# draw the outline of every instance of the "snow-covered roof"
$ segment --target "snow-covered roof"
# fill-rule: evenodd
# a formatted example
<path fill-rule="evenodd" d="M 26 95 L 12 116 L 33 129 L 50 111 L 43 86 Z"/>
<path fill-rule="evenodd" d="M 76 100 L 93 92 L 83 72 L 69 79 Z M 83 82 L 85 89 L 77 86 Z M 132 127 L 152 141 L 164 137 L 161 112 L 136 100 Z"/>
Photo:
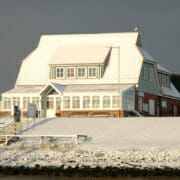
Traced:
<path fill-rule="evenodd" d="M 94 64 L 98 63 L 99 64 L 103 64 L 107 58 L 108 55 L 110 51 L 110 47 L 93 45 L 88 46 L 84 45 L 80 46 L 62 46 L 58 47 L 52 58 L 50 62 L 50 64 Z"/>
<path fill-rule="evenodd" d="M 110 93 L 116 92 L 120 92 L 129 88 L 133 86 L 131 85 L 67 85 L 65 89 L 64 88 L 64 93 L 73 93 L 90 92 L 92 93 L 96 92 L 94 93 L 112 92 Z"/>
<path fill-rule="evenodd" d="M 130 32 L 126 33 L 115 33 L 93 34 L 82 34 L 60 35 L 42 35 L 38 47 L 28 56 L 23 61 L 17 78 L 16 85 L 27 85 L 25 84 L 33 85 L 43 84 L 45 85 L 51 81 L 49 78 L 49 65 L 52 61 L 52 59 L 55 55 L 57 61 L 58 57 L 57 51 L 59 47 L 69 47 L 72 51 L 72 47 L 90 47 L 94 46 L 107 47 L 111 47 L 110 55 L 108 61 L 103 77 L 96 83 L 101 84 L 110 84 L 115 83 L 132 84 L 136 84 L 138 83 L 143 60 L 142 54 L 138 51 L 137 46 L 137 41 L 139 36 L 139 32 Z M 109 49 L 105 50 L 100 48 L 98 54 L 90 55 L 86 48 L 86 54 L 83 52 L 80 53 L 80 48 L 77 55 L 75 52 L 76 57 L 79 57 L 82 62 L 82 57 L 86 55 L 89 63 L 91 57 L 94 57 L 96 59 L 92 59 L 92 62 L 97 60 L 102 62 L 107 54 Z M 72 83 L 71 80 L 56 80 L 57 83 L 63 83 L 68 84 Z M 67 55 L 73 59 L 67 61 L 73 61 L 73 63 L 78 63 L 78 60 L 74 59 L 72 55 Z M 87 82 L 87 79 L 81 79 L 82 84 Z M 93 84 L 96 80 L 91 80 L 87 83 Z M 70 49 L 66 49 L 67 53 Z M 67 60 L 65 58 L 63 61 Z M 73 81 L 76 82 L 76 80 Z"/>
<path fill-rule="evenodd" d="M 180 94 L 173 84 L 171 82 L 170 84 L 170 88 L 162 86 L 161 85 L 162 93 L 162 94 L 168 96 L 178 98 L 180 98 Z"/>
<path fill-rule="evenodd" d="M 48 90 L 52 88 L 59 94 L 60 94 L 64 91 L 65 87 L 65 86 L 60 84 L 54 83 L 51 83 L 47 84 L 42 90 L 41 88 L 40 94 L 44 94 L 43 93 L 48 91 Z"/>
<path fill-rule="evenodd" d="M 138 47 L 143 56 L 146 60 L 151 60 L 149 61 L 155 62 L 155 61 L 151 55 L 150 57 L 150 54 L 145 50 L 141 47 Z"/>
<path fill-rule="evenodd" d="M 39 94 L 41 90 L 44 86 L 18 86 L 20 87 L 16 87 L 10 90 L 3 93 L 2 95 L 7 95 L 5 94 L 11 95 L 20 94 L 18 95 L 25 94 Z"/>
<path fill-rule="evenodd" d="M 160 71 L 170 74 L 171 74 L 171 72 L 165 68 L 165 67 L 159 64 L 157 64 L 157 68 L 159 72 Z"/>

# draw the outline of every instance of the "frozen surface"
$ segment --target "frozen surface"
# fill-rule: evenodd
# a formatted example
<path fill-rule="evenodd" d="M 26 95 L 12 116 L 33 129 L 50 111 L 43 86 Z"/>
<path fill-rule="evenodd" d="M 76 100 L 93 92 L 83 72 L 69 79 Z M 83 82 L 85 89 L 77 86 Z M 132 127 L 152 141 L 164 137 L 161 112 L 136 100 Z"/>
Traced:
<path fill-rule="evenodd" d="M 24 131 L 24 134 L 45 135 L 43 134 L 56 135 L 63 134 L 67 135 L 72 134 L 83 134 L 88 136 L 90 140 L 89 142 L 84 144 L 83 146 L 92 147 L 115 147 L 120 148 L 145 147 L 176 148 L 180 148 L 180 118 L 171 118 L 164 117 L 162 118 L 53 118 L 37 120 L 37 123 Z"/>
<path fill-rule="evenodd" d="M 1 147 L 0 152 L 0 166 L 20 166 L 33 167 L 37 165 L 44 166 L 59 166 L 64 165 L 64 168 L 69 167 L 77 167 L 89 166 L 93 168 L 97 166 L 104 167 L 110 166 L 117 167 L 127 167 L 146 168 L 144 167 L 152 168 L 156 167 L 161 168 L 167 167 L 176 168 L 180 168 L 180 133 L 179 129 L 180 125 L 180 118 L 103 118 L 51 118 L 47 119 L 38 119 L 35 125 L 31 122 L 28 129 L 24 129 L 23 134 L 39 135 L 76 134 L 84 134 L 89 136 L 88 140 L 77 146 L 73 142 L 68 141 L 44 144 L 38 147 L 33 144 L 23 139 L 6 147 Z"/>

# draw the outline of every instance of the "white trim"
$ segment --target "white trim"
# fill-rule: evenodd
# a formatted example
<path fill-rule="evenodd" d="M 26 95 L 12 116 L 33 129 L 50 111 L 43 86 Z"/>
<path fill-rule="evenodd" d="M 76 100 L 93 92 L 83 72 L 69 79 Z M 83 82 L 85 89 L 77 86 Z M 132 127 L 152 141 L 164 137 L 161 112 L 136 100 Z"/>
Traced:
<path fill-rule="evenodd" d="M 66 75 L 67 79 L 75 79 L 76 77 L 76 67 L 70 67 L 72 66 L 66 68 Z M 72 77 L 73 76 L 69 77 L 68 76 L 68 69 L 74 69 L 74 76 Z"/>
<path fill-rule="evenodd" d="M 80 66 L 81 67 L 77 67 L 77 78 L 83 78 L 81 79 L 86 78 L 87 78 L 87 68 L 86 67 Z M 79 69 L 83 69 L 81 68 L 85 69 L 85 76 L 83 76 L 85 77 L 79 76 L 78 71 Z"/>
<path fill-rule="evenodd" d="M 56 78 L 54 79 L 64 79 L 65 77 L 65 72 L 66 74 L 65 69 L 64 67 L 56 67 Z M 58 77 L 57 74 L 57 69 L 63 69 L 63 77 Z"/>
<path fill-rule="evenodd" d="M 90 66 L 88 67 L 87 78 L 96 78 L 97 78 L 97 67 L 95 66 Z M 91 76 L 91 77 L 89 75 L 89 70 L 91 67 L 92 69 L 95 68 L 96 70 L 96 75 L 95 76 Z"/>

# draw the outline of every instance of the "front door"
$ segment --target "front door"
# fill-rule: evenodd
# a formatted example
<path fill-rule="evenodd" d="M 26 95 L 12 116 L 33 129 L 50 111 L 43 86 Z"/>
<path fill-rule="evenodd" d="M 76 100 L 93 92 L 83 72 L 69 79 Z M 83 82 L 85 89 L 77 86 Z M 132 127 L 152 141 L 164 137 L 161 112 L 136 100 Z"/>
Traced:
<path fill-rule="evenodd" d="M 52 96 L 48 97 L 47 98 L 46 102 L 47 106 L 47 117 L 55 117 L 56 115 L 55 109 L 54 106 L 54 97 L 50 97 Z"/>

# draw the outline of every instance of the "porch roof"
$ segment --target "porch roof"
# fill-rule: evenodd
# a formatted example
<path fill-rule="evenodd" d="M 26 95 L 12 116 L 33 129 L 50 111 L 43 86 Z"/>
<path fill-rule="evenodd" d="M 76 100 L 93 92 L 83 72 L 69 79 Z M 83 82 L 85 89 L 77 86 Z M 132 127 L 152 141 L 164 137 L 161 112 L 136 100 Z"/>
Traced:
<path fill-rule="evenodd" d="M 59 84 L 55 83 L 50 83 L 47 85 L 42 89 L 41 88 L 40 95 L 42 95 L 42 94 L 47 92 L 51 89 L 54 89 L 57 93 L 61 95 L 61 92 L 62 94 L 66 86 L 64 85 Z"/>
<path fill-rule="evenodd" d="M 133 86 L 134 85 L 111 85 L 107 84 L 109 85 L 67 85 L 66 88 L 65 88 L 63 93 L 80 93 L 78 92 L 82 93 L 82 92 L 86 93 L 90 92 L 90 93 L 94 92 L 92 93 L 110 92 L 122 92 L 124 90 L 129 88 Z"/>
<path fill-rule="evenodd" d="M 35 94 L 39 95 L 39 94 L 41 90 L 44 86 L 32 86 L 28 85 L 30 86 L 19 86 L 9 90 L 1 94 L 4 95 L 12 95 L 19 94 L 17 95 L 26 94 Z"/>

